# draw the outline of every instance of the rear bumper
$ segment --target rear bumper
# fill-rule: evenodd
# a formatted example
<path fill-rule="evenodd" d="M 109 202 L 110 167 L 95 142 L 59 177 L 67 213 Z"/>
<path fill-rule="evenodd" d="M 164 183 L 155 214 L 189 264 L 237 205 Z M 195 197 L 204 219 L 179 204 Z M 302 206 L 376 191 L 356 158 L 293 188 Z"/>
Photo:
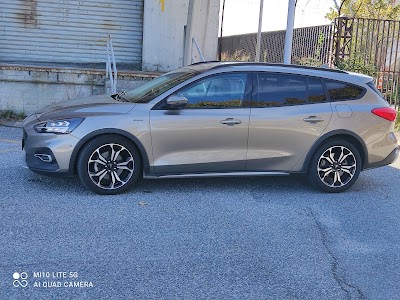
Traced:
<path fill-rule="evenodd" d="M 384 160 L 365 165 L 364 169 L 371 169 L 383 166 L 388 165 L 394 162 L 399 156 L 400 150 L 400 146 L 399 146 L 395 148 Z"/>

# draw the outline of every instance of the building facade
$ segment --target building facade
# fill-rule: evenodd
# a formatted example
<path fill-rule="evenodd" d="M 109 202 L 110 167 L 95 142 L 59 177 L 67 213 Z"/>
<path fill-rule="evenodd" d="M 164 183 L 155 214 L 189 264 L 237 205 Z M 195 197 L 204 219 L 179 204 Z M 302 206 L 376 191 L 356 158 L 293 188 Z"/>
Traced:
<path fill-rule="evenodd" d="M 134 87 L 162 72 L 170 71 L 201 59 L 192 38 L 195 39 L 207 60 L 215 60 L 217 56 L 219 0 L 36 0 L 0 0 L 0 109 L 8 109 L 28 113 L 49 104 L 78 97 L 107 93 L 107 80 L 105 75 L 107 38 L 110 33 L 119 76 L 117 86 L 119 90 Z M 11 100 L 10 94 L 14 95 Z"/>

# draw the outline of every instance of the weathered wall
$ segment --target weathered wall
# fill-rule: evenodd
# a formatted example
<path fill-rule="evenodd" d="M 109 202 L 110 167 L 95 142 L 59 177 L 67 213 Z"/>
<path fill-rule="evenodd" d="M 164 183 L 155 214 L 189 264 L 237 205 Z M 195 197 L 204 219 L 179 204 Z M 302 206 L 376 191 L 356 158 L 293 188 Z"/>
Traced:
<path fill-rule="evenodd" d="M 26 67 L 0 67 L 0 110 L 10 109 L 16 112 L 22 112 L 26 114 L 30 114 L 41 108 L 51 104 L 81 97 L 110 93 L 104 71 L 97 70 L 65 69 Z M 128 90 L 138 86 L 158 75 L 154 73 L 137 72 L 133 73 L 121 72 L 118 77 L 118 91 L 123 90 Z"/>
<path fill-rule="evenodd" d="M 185 47 L 185 52 L 184 65 L 191 65 L 192 53 L 194 62 L 201 61 L 201 58 L 196 48 L 192 42 L 192 37 L 195 38 L 204 56 L 206 61 L 213 61 L 217 59 L 218 45 L 219 15 L 220 0 L 193 0 L 192 5 L 189 9 L 187 32 L 185 39 L 186 46 Z"/>
<path fill-rule="evenodd" d="M 175 69 L 181 67 L 183 63 L 184 49 L 184 27 L 187 21 L 188 4 L 189 0 L 178 0 L 169 2 L 164 0 L 160 1 L 145 1 L 144 6 L 143 46 L 142 61 L 142 70 L 147 71 L 166 71 Z"/>
<path fill-rule="evenodd" d="M 8 109 L 29 114 L 47 105 L 76 98 L 111 92 L 103 69 L 105 64 L 105 46 L 103 42 L 98 45 L 93 41 L 81 40 L 82 36 L 78 34 L 80 42 L 89 47 L 97 45 L 100 59 L 93 61 L 87 56 L 90 49 L 77 47 L 74 52 L 80 59 L 60 60 L 55 58 L 66 58 L 59 55 L 57 51 L 72 52 L 63 44 L 69 42 L 52 33 L 61 29 L 51 31 L 49 36 L 40 36 L 50 41 L 56 40 L 64 43 L 53 44 L 46 44 L 39 41 L 36 58 L 19 56 L 16 60 L 8 60 L 13 49 L 7 48 L 15 36 L 30 36 L 31 33 L 19 29 L 19 18 L 15 18 L 13 12 L 23 10 L 29 19 L 36 19 L 35 15 L 36 11 L 51 12 L 51 8 L 46 7 L 26 6 L 7 0 L 7 10 L 0 12 L 4 18 L 5 29 L 14 24 L 12 29 L 4 31 L 4 51 L 0 51 L 0 110 Z M 196 62 L 201 60 L 196 50 L 192 50 L 192 37 L 195 37 L 204 55 L 206 60 L 215 60 L 217 54 L 219 11 L 219 0 L 158 0 L 154 1 L 144 1 L 143 18 L 143 45 L 140 33 L 137 38 L 123 38 L 121 47 L 139 43 L 142 50 L 142 71 L 170 71 L 191 63 L 192 51 Z M 125 90 L 135 87 L 158 74 L 136 71 L 119 71 L 123 70 L 132 70 L 125 65 L 137 62 L 138 56 L 129 51 L 123 51 L 127 56 L 126 60 L 120 61 L 121 50 L 118 46 L 117 32 L 112 32 L 118 71 L 118 90 Z M 69 21 L 78 19 L 94 30 L 103 17 L 95 15 L 86 22 L 78 18 L 86 4 L 73 0 L 59 5 L 72 8 L 67 22 L 58 24 L 58 16 L 46 15 L 52 20 L 40 19 L 48 25 L 62 27 L 63 31 L 76 30 L 79 34 L 81 27 Z M 120 13 L 117 21 L 107 22 L 107 26 L 117 24 L 116 31 L 125 33 L 124 26 L 130 26 L 136 30 L 141 27 L 141 17 L 137 19 L 137 14 L 124 11 L 138 27 L 120 19 Z M 21 43 L 17 51 L 32 51 L 31 43 Z M 132 0 L 137 6 L 129 8 L 142 13 L 142 0 Z M 105 4 L 112 6 L 110 0 L 101 0 L 96 6 Z M 104 63 L 101 58 L 104 49 Z M 124 4 L 115 8 L 125 8 Z M 99 62 L 96 66 L 90 64 Z M 18 38 L 18 41 L 27 40 Z"/>
<path fill-rule="evenodd" d="M 191 63 L 190 61 L 192 48 L 191 39 L 195 37 L 204 55 L 206 60 L 215 60 L 217 55 L 219 12 L 219 0 L 175 0 L 173 1 L 162 0 L 158 1 L 145 1 L 144 6 L 144 20 L 142 66 L 143 71 L 170 71 Z M 194 49 L 195 59 L 197 61 L 201 60 Z"/>

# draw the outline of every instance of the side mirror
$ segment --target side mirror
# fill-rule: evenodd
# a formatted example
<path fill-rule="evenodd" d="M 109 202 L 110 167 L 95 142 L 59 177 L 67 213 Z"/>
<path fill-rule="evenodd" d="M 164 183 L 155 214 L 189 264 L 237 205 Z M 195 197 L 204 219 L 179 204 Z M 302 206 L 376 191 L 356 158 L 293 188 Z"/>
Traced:
<path fill-rule="evenodd" d="M 174 95 L 172 95 L 168 97 L 166 101 L 167 105 L 168 105 L 174 108 L 181 108 L 185 106 L 188 102 L 188 100 L 186 97 L 182 96 Z"/>

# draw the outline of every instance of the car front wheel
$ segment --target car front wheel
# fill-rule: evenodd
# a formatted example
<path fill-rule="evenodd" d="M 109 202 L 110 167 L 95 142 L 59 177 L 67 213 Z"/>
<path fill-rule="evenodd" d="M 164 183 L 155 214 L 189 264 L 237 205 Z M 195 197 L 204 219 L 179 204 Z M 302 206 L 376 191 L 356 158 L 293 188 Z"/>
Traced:
<path fill-rule="evenodd" d="M 308 178 L 313 185 L 323 191 L 333 193 L 342 192 L 350 188 L 356 181 L 362 168 L 362 162 L 360 154 L 356 147 L 346 140 L 331 140 L 322 145 L 316 152 L 311 160 L 309 167 Z"/>
<path fill-rule="evenodd" d="M 80 179 L 83 184 L 95 193 L 100 194 L 110 195 L 122 193 L 130 189 L 137 181 L 142 171 L 140 155 L 137 149 L 128 139 L 114 135 L 103 135 L 92 140 L 81 150 L 77 163 L 77 172 Z"/>

